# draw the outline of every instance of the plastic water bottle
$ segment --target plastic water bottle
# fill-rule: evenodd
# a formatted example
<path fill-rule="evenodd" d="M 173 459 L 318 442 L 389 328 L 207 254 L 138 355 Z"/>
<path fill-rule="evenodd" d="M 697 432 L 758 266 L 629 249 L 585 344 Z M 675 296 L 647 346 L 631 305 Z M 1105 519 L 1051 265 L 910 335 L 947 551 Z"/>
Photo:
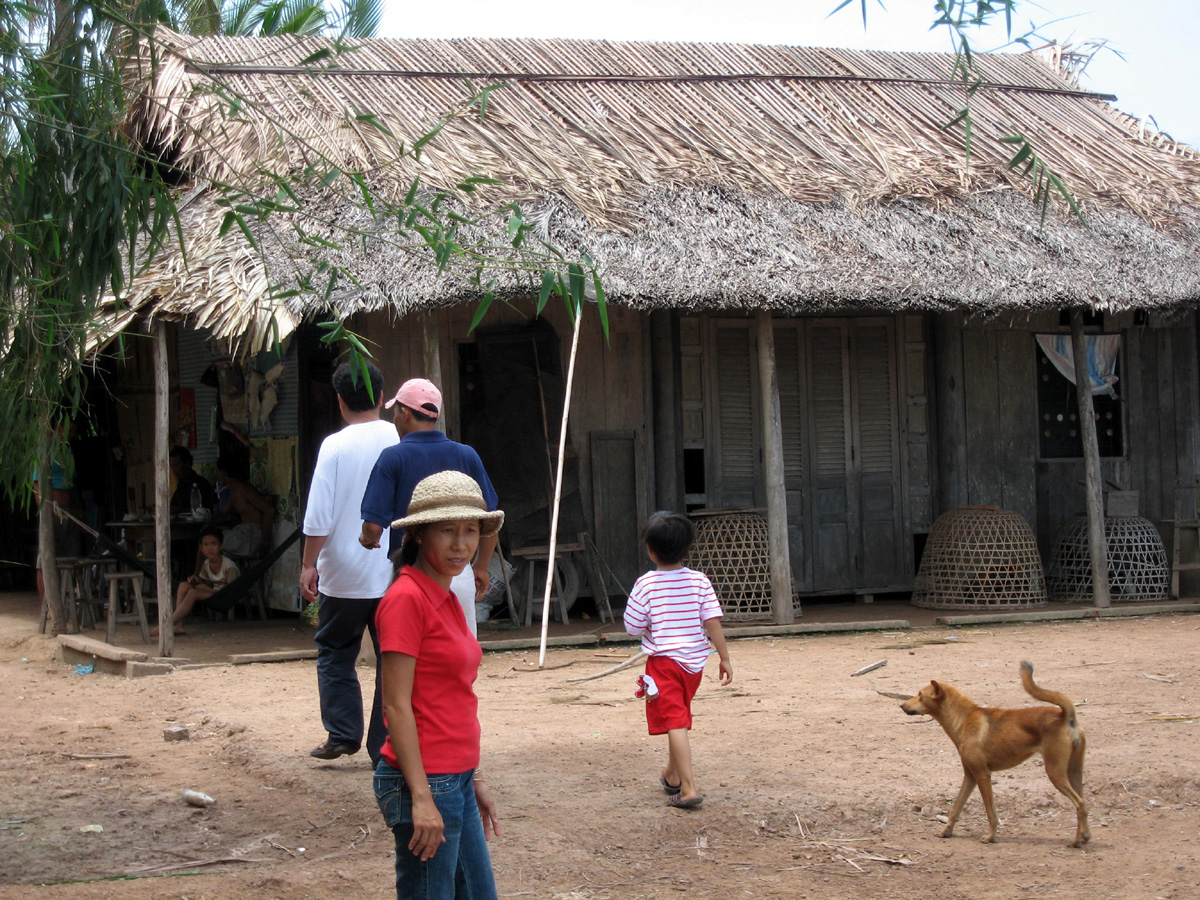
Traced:
<path fill-rule="evenodd" d="M 197 484 L 193 484 L 190 494 L 190 503 L 192 516 L 197 519 L 203 518 L 206 512 L 202 505 L 203 502 L 200 489 Z"/>

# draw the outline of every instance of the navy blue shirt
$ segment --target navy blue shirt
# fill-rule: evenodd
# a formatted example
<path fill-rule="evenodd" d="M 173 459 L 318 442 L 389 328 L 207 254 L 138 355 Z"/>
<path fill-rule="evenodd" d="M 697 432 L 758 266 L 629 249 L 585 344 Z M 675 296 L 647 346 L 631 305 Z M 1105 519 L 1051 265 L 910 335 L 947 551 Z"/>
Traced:
<path fill-rule="evenodd" d="M 384 449 L 371 472 L 361 504 L 362 519 L 374 523 L 390 531 L 388 552 L 389 556 L 401 547 L 404 529 L 390 529 L 392 521 L 405 516 L 416 484 L 423 479 L 440 471 L 451 470 L 465 473 L 479 483 L 488 511 L 498 509 L 498 497 L 476 451 L 470 446 L 452 441 L 440 430 L 409 432 L 399 443 Z"/>

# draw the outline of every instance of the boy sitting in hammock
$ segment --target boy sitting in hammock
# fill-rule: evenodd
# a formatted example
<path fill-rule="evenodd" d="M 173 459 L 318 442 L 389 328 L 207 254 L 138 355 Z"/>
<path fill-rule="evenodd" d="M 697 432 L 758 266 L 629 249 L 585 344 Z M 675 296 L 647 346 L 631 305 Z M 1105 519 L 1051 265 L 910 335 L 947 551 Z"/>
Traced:
<path fill-rule="evenodd" d="M 239 572 L 237 565 L 222 553 L 223 533 L 221 529 L 207 526 L 201 534 L 200 541 L 201 560 L 196 573 L 180 584 L 177 592 L 175 609 L 172 621 L 174 635 L 187 634 L 181 623 L 188 617 L 197 600 L 206 600 L 238 578 Z"/>

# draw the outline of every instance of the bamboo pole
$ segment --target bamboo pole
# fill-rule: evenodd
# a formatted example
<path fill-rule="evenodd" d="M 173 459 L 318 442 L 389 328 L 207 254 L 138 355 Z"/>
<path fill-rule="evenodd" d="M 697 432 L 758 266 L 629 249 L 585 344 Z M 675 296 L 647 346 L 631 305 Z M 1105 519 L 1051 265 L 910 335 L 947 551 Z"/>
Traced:
<path fill-rule="evenodd" d="M 153 325 L 154 407 L 154 500 L 156 567 L 156 590 L 159 624 L 159 656 L 167 657 L 173 656 L 173 631 L 174 597 L 171 590 L 170 565 L 170 502 L 168 457 L 169 439 L 169 384 L 166 331 L 166 325 L 160 321 Z"/>
<path fill-rule="evenodd" d="M 1081 308 L 1072 308 L 1070 315 L 1075 378 L 1086 478 L 1086 491 L 1089 543 L 1094 602 L 1096 607 L 1108 608 L 1111 604 L 1104 519 L 1101 466 L 1087 354 L 1086 339 L 1083 328 L 1083 314 Z"/>
<path fill-rule="evenodd" d="M 793 624 L 794 617 L 788 533 L 780 401 L 773 335 L 773 324 L 770 311 L 764 310 L 756 314 L 758 354 L 760 370 L 760 387 L 763 413 L 762 418 L 768 528 L 769 557 L 773 619 L 776 624 Z"/>
<path fill-rule="evenodd" d="M 558 456 L 553 499 L 550 537 L 543 605 L 543 610 L 539 654 L 539 668 L 544 666 L 548 637 L 548 629 L 550 614 L 550 597 L 554 581 L 553 577 L 555 562 L 566 443 L 573 383 L 583 315 L 582 303 L 574 311 L 574 330 L 563 404 L 563 411 L 560 429 Z"/>

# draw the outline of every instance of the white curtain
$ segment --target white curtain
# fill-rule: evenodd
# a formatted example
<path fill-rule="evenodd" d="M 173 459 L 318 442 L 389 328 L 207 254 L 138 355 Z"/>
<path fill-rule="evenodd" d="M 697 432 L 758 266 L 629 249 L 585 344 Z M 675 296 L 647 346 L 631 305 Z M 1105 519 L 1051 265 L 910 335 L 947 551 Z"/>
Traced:
<path fill-rule="evenodd" d="M 1120 335 L 1085 335 L 1091 393 L 1115 395 L 1114 386 L 1118 380 L 1115 371 L 1120 344 Z M 1058 371 L 1075 385 L 1075 372 L 1072 341 L 1071 336 L 1059 334 L 1037 334 L 1036 339 L 1039 346 Z"/>

